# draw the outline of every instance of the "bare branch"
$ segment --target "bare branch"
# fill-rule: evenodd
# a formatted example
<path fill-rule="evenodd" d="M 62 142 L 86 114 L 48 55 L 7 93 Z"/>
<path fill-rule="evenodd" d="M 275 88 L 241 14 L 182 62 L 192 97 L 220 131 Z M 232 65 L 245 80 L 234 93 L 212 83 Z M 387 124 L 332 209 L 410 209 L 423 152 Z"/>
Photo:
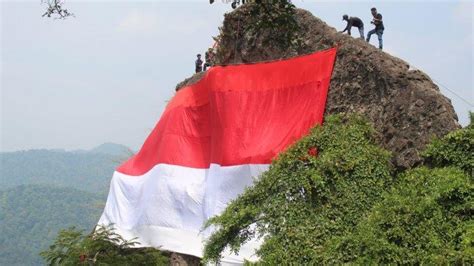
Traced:
<path fill-rule="evenodd" d="M 70 16 L 74 16 L 74 14 L 69 12 L 67 9 L 63 8 L 64 2 L 63 0 L 41 0 L 42 3 L 47 5 L 48 6 L 46 12 L 41 16 L 44 17 L 55 17 L 59 19 L 64 19 Z"/>

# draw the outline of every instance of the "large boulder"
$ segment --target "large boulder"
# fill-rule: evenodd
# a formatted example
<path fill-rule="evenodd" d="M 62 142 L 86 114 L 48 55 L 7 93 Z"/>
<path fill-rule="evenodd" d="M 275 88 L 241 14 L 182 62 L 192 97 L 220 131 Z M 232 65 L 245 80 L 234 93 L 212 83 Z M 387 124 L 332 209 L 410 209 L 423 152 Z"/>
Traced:
<path fill-rule="evenodd" d="M 393 153 L 393 163 L 397 169 L 407 169 L 422 162 L 419 153 L 434 136 L 440 137 L 459 127 L 457 116 L 449 99 L 442 95 L 437 85 L 422 71 L 411 69 L 408 63 L 374 47 L 363 40 L 339 33 L 333 28 L 307 11 L 300 9 L 296 9 L 296 19 L 300 28 L 298 34 L 301 44 L 294 48 L 282 47 L 271 39 L 273 29 L 263 30 L 258 32 L 246 30 L 256 18 L 249 15 L 250 4 L 245 5 L 226 15 L 221 30 L 216 58 L 217 63 L 222 65 L 266 61 L 306 54 L 338 46 L 338 52 L 327 101 L 326 115 L 343 112 L 358 112 L 368 117 L 378 131 L 380 144 Z M 178 85 L 177 89 L 200 80 L 201 74 Z"/>

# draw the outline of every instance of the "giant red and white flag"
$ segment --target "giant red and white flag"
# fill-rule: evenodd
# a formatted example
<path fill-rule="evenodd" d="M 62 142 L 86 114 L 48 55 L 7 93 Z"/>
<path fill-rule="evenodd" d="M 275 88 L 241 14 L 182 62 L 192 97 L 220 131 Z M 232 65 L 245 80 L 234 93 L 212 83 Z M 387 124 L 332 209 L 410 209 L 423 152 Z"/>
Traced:
<path fill-rule="evenodd" d="M 310 128 L 322 122 L 327 94 L 336 54 L 336 48 L 290 59 L 263 63 L 212 67 L 199 82 L 180 90 L 169 103 L 161 118 L 138 153 L 118 168 L 113 176 L 105 209 L 99 223 L 105 225 L 113 223 L 117 232 L 126 238 L 137 237 L 142 246 L 147 246 L 202 257 L 203 241 L 210 232 L 202 230 L 203 223 L 209 218 L 218 214 L 265 170 L 276 156 L 297 140 L 309 132 Z M 222 262 L 239 263 L 244 259 L 255 260 L 254 249 L 259 243 L 250 242 L 238 255 L 226 255 Z"/>

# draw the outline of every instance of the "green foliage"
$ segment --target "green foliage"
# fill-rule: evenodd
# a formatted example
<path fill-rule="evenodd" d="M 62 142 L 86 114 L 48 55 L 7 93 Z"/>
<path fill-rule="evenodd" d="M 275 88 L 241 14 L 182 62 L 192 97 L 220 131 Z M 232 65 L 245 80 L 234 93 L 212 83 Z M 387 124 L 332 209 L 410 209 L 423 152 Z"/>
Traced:
<path fill-rule="evenodd" d="M 244 46 L 251 45 L 266 46 L 269 50 L 276 49 L 289 52 L 300 51 L 304 46 L 301 29 L 296 17 L 296 7 L 291 1 L 283 0 L 277 0 L 273 1 L 257 1 L 243 5 L 232 12 L 224 15 L 226 23 L 220 29 L 220 33 L 218 37 L 214 38 L 218 44 L 215 59 L 217 64 L 228 64 L 231 58 L 235 58 L 242 45 Z"/>
<path fill-rule="evenodd" d="M 257 252 L 260 257 L 259 264 L 370 264 L 474 264 L 474 187 L 472 183 L 473 136 L 472 125 L 451 133 L 429 145 L 425 154 L 429 164 L 405 172 L 396 177 L 390 172 L 389 155 L 374 143 L 372 128 L 361 117 L 337 115 L 328 117 L 323 127 L 315 127 L 309 136 L 302 139 L 272 163 L 270 170 L 262 175 L 259 181 L 231 203 L 221 215 L 210 219 L 207 225 L 214 225 L 217 229 L 207 242 L 204 256 L 206 261 L 218 261 L 223 250 L 228 247 L 237 252 L 242 244 L 255 236 L 263 237 L 264 243 Z M 318 147 L 318 158 L 307 154 L 312 147 Z"/>
<path fill-rule="evenodd" d="M 298 33 L 300 29 L 295 16 L 295 5 L 288 1 L 283 0 L 279 1 L 264 1 L 258 4 L 254 4 L 250 5 L 248 17 L 253 18 L 251 23 L 245 22 L 245 28 L 250 34 L 255 35 L 262 32 L 270 30 L 271 32 L 267 41 L 277 45 L 282 49 L 287 49 L 293 46 L 301 45 L 302 40 L 299 37 Z"/>
<path fill-rule="evenodd" d="M 400 176 L 399 180 L 390 192 L 385 194 L 383 200 L 375 206 L 366 219 L 360 222 L 357 230 L 332 243 L 331 250 L 326 256 L 325 263 L 355 262 L 359 264 L 438 264 L 463 264 L 468 265 L 474 263 L 474 224 L 472 217 L 474 210 L 474 187 L 469 177 L 462 170 L 455 168 L 446 168 L 430 169 L 422 167 L 410 171 Z"/>
<path fill-rule="evenodd" d="M 99 226 L 91 235 L 84 235 L 82 231 L 71 228 L 67 230 L 62 230 L 59 234 L 53 245 L 48 250 L 41 252 L 41 256 L 45 259 L 48 265 L 168 265 L 168 259 L 159 251 L 155 249 L 140 249 L 132 247 L 140 243 L 133 240 L 128 241 L 113 231 L 112 225 L 109 227 Z"/>
<path fill-rule="evenodd" d="M 470 175 L 474 177 L 474 132 L 473 113 L 470 113 L 471 117 L 471 123 L 467 127 L 450 133 L 440 139 L 435 139 L 426 149 L 422 154 L 429 165 L 438 167 L 451 166 L 455 166 L 460 168 Z"/>
<path fill-rule="evenodd" d="M 392 181 L 391 179 L 388 153 L 375 145 L 373 137 L 374 131 L 366 121 L 357 116 L 346 117 L 340 115 L 328 117 L 324 127 L 316 126 L 310 135 L 302 139 L 279 157 L 251 188 L 247 189 L 240 197 L 233 201 L 221 215 L 210 219 L 207 225 L 215 225 L 218 229 L 210 238 L 205 248 L 205 261 L 218 261 L 222 250 L 228 246 L 235 251 L 252 236 L 264 236 L 264 243 L 258 251 L 262 263 L 275 265 L 285 263 L 305 264 L 323 261 L 322 253 L 329 242 L 334 238 L 348 234 L 380 198 L 382 193 Z M 311 156 L 313 147 L 318 147 L 319 157 Z"/>
<path fill-rule="evenodd" d="M 0 265 L 39 265 L 42 261 L 38 253 L 49 245 L 61 228 L 66 228 L 74 225 L 81 229 L 91 230 L 97 222 L 103 209 L 104 201 L 101 196 L 69 188 L 58 188 L 36 185 L 23 185 L 0 192 Z"/>

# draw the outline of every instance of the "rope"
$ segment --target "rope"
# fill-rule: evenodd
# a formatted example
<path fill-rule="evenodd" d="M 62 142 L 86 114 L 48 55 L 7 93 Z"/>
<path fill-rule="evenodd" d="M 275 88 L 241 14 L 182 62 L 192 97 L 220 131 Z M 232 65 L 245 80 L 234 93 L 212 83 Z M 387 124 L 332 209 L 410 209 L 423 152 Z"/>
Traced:
<path fill-rule="evenodd" d="M 471 103 L 455 92 L 444 85 L 440 82 L 436 80 L 435 79 L 430 77 L 435 83 L 453 94 L 455 96 L 467 104 L 468 106 L 473 107 L 474 107 L 474 104 Z M 411 64 L 409 65 L 414 68 L 415 70 L 422 71 L 419 68 Z"/>
<path fill-rule="evenodd" d="M 474 107 L 474 104 L 471 103 L 456 93 L 452 90 L 447 87 L 438 81 L 432 78 L 433 81 L 442 87 L 450 92 L 464 102 L 471 107 Z"/>
<path fill-rule="evenodd" d="M 431 77 L 430 77 L 437 85 L 441 87 L 450 92 L 459 99 L 461 100 L 469 106 L 474 108 L 474 104 L 470 103 L 469 101 L 465 99 L 461 96 L 452 90 L 450 89 L 445 85 L 435 79 Z M 336 43 L 336 47 L 339 49 L 340 45 L 346 41 L 344 40 L 340 40 Z M 409 65 L 414 68 L 416 70 L 421 71 L 418 67 L 412 64 Z"/>

